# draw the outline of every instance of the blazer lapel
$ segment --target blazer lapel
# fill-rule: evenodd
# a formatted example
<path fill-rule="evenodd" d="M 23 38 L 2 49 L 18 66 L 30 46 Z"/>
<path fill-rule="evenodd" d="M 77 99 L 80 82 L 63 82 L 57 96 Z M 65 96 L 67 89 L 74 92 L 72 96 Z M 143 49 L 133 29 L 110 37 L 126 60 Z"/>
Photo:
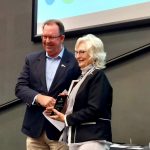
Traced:
<path fill-rule="evenodd" d="M 59 65 L 57 70 L 53 81 L 49 92 L 51 91 L 51 92 L 57 88 L 63 81 L 64 83 L 65 76 L 67 75 L 65 75 L 67 72 L 69 65 L 70 60 L 68 56 L 68 51 L 67 53 L 66 48 L 64 52 L 64 53 Z"/>
<path fill-rule="evenodd" d="M 37 66 L 37 70 L 39 70 L 37 75 L 39 75 L 40 81 L 42 85 L 41 89 L 42 88 L 44 89 L 42 90 L 49 92 L 47 91 L 46 78 L 46 74 L 45 76 L 46 70 L 46 66 L 45 68 L 46 64 L 46 56 L 44 51 L 40 56 L 41 57 L 37 58 L 37 63 L 38 61 Z"/>

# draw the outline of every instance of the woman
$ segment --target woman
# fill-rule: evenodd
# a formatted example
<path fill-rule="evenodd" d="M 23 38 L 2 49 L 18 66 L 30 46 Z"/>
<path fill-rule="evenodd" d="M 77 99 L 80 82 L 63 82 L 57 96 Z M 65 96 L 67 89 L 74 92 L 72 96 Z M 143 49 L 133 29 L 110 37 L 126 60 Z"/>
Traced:
<path fill-rule="evenodd" d="M 109 149 L 109 145 L 112 139 L 111 130 L 111 117 L 112 95 L 112 88 L 109 82 L 102 69 L 105 68 L 105 62 L 106 54 L 104 51 L 104 47 L 102 41 L 98 38 L 91 34 L 82 37 L 77 40 L 75 47 L 75 56 L 82 71 L 82 75 L 75 86 L 71 90 L 68 96 L 68 105 L 65 116 L 63 113 L 59 112 L 55 109 L 51 110 L 56 114 L 50 117 L 54 119 L 65 122 L 67 128 L 68 142 L 70 149 L 81 150 L 104 150 Z M 65 130 L 64 133 L 67 131 Z"/>

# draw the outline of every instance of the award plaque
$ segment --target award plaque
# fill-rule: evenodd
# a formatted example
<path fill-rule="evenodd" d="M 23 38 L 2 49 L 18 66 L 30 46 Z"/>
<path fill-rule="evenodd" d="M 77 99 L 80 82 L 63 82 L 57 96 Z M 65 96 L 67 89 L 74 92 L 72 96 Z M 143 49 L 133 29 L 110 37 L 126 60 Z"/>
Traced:
<path fill-rule="evenodd" d="M 56 100 L 56 104 L 55 104 L 54 108 L 60 112 L 63 110 L 65 103 L 67 99 L 67 95 L 58 95 Z M 54 115 L 53 111 L 51 115 Z"/>

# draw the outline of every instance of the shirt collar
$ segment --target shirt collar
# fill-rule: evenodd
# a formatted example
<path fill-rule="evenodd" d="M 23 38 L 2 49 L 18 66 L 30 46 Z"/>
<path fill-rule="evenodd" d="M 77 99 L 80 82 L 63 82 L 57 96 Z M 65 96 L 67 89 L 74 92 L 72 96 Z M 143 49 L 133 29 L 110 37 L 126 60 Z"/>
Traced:
<path fill-rule="evenodd" d="M 54 57 L 50 57 L 46 51 L 46 57 L 51 59 L 55 59 L 60 58 L 61 59 L 63 55 L 64 51 L 64 46 L 61 51 L 58 55 L 59 56 Z"/>

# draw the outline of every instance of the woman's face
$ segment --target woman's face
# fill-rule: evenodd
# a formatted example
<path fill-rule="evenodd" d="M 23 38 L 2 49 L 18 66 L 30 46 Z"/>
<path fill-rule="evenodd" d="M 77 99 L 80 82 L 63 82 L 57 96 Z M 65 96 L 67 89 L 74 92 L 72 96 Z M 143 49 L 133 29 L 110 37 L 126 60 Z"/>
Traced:
<path fill-rule="evenodd" d="M 87 47 L 85 43 L 84 44 L 83 42 L 79 44 L 75 51 L 75 58 L 77 59 L 79 66 L 81 69 L 84 68 L 90 64 L 92 64 L 92 60 L 89 55 L 87 51 Z"/>

